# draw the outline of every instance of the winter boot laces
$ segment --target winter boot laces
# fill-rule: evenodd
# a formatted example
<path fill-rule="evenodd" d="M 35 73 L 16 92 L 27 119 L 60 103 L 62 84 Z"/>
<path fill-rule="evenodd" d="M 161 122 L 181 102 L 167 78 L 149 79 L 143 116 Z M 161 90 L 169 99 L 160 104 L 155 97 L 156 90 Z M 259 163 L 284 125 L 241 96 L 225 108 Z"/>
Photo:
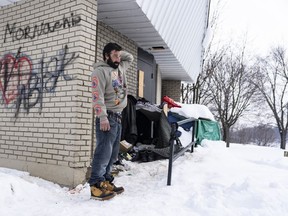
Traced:
<path fill-rule="evenodd" d="M 105 182 L 106 186 L 107 184 L 107 189 L 112 192 L 116 192 L 114 193 L 119 194 L 123 192 L 124 192 L 124 188 L 123 187 L 119 187 L 115 186 L 112 182 L 106 181 Z"/>
<path fill-rule="evenodd" d="M 115 192 L 111 191 L 108 189 L 108 184 L 107 186 L 106 182 L 102 182 L 98 185 L 100 186 L 95 185 L 91 186 L 91 197 L 92 199 L 101 200 L 107 200 L 113 198 L 116 194 Z"/>

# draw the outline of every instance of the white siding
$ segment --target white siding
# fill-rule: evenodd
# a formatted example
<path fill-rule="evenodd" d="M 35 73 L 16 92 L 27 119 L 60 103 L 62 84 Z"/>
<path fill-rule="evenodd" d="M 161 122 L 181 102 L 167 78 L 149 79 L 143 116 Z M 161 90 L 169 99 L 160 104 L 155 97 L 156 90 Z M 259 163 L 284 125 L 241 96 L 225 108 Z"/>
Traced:
<path fill-rule="evenodd" d="M 203 48 L 202 43 L 205 33 L 208 14 L 207 16 L 208 10 L 209 0 L 156 0 L 135 0 L 151 22 L 155 29 L 161 36 L 180 64 L 192 80 L 196 79 L 201 70 Z M 173 71 L 169 72 L 173 74 Z"/>

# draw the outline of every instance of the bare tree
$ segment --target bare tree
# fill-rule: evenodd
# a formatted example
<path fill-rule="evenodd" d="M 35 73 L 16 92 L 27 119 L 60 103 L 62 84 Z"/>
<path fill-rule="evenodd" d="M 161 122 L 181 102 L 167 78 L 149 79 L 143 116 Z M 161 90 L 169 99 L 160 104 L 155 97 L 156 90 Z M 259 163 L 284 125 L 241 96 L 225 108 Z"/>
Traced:
<path fill-rule="evenodd" d="M 226 143 L 226 147 L 230 147 L 230 129 L 237 121 L 250 104 L 252 97 L 255 93 L 256 88 L 251 82 L 254 78 L 253 71 L 249 68 L 247 63 L 245 63 L 245 46 L 238 51 L 234 48 L 229 47 L 227 48 L 222 48 L 222 52 L 221 58 L 217 58 L 217 62 L 212 62 L 216 59 L 211 59 L 212 63 L 208 61 L 208 65 L 207 70 L 214 64 L 213 71 L 210 78 L 213 85 L 210 85 L 209 92 L 211 96 L 209 106 L 215 107 L 210 109 L 214 114 L 217 119 L 221 122 L 223 135 L 223 139 Z"/>
<path fill-rule="evenodd" d="M 211 99 L 213 98 L 212 94 L 210 90 L 214 84 L 212 81 L 212 77 L 215 70 L 217 66 L 222 60 L 223 54 L 227 51 L 224 47 L 214 52 L 210 51 L 205 58 L 204 63 L 202 69 L 202 71 L 197 78 L 196 82 L 192 84 L 187 83 L 186 85 L 182 84 L 182 90 L 181 88 L 182 96 L 182 103 L 188 103 L 199 104 L 208 105 L 211 103 Z"/>
<path fill-rule="evenodd" d="M 191 83 L 183 84 L 182 85 L 181 94 L 182 92 L 182 103 L 195 104 L 201 104 L 205 105 L 209 104 L 212 97 L 209 89 L 211 88 L 210 85 L 214 85 L 211 82 L 211 76 L 217 63 L 221 58 L 221 54 L 220 56 L 216 51 L 210 59 L 206 59 L 205 63 L 202 68 L 202 71 L 197 78 L 196 82 L 192 84 Z M 220 58 L 217 61 L 216 58 Z"/>
<path fill-rule="evenodd" d="M 205 104 L 203 105 L 209 104 L 210 99 L 209 86 L 211 85 L 210 81 L 211 81 L 210 77 L 213 72 L 213 66 L 208 66 L 206 63 L 202 68 L 202 72 L 199 74 L 195 83 L 185 83 L 187 84 L 182 83 L 181 94 L 182 92 L 182 103 L 195 104 Z M 209 67 L 210 68 L 205 68 L 205 67 Z M 212 61 L 215 62 L 217 61 Z"/>
<path fill-rule="evenodd" d="M 258 74 L 257 82 L 255 82 L 255 86 L 259 89 L 272 112 L 276 122 L 280 136 L 280 146 L 282 150 L 286 148 L 287 135 L 288 123 L 288 94 L 287 90 L 288 84 L 288 72 L 287 74 L 288 66 L 288 60 L 287 56 L 286 51 L 283 47 L 278 47 L 276 48 L 272 48 L 270 54 L 265 58 L 258 58 L 257 64 L 255 66 L 255 70 Z"/>
<path fill-rule="evenodd" d="M 202 65 L 203 65 L 201 73 L 198 75 L 197 80 L 193 83 L 182 83 L 181 89 L 181 93 L 182 103 L 195 104 L 209 104 L 210 97 L 208 89 L 209 89 L 211 79 L 209 78 L 213 72 L 213 68 L 215 65 L 209 65 L 207 64 L 211 63 L 215 64 L 222 54 L 215 52 L 211 55 L 211 50 L 212 42 L 214 39 L 214 34 L 217 29 L 218 21 L 222 10 L 223 10 L 225 3 L 221 0 L 215 1 L 213 9 L 209 15 L 209 17 L 210 33 L 211 38 L 208 40 L 207 45 L 203 54 L 203 60 Z M 215 59 L 212 62 L 211 59 Z M 209 60 L 209 63 L 205 62 Z"/>
<path fill-rule="evenodd" d="M 181 95 L 182 103 L 184 103 L 189 104 L 194 103 L 193 96 L 193 89 L 194 84 L 192 83 L 182 83 L 181 86 Z"/>

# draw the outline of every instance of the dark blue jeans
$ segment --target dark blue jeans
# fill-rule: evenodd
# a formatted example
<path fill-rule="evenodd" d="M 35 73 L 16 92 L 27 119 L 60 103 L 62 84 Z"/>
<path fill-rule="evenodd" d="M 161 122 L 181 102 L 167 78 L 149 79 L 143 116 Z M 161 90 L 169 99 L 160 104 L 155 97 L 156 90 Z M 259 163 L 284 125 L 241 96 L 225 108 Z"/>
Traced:
<path fill-rule="evenodd" d="M 100 122 L 99 118 L 96 118 L 96 148 L 94 154 L 92 165 L 92 169 L 91 176 L 89 182 L 90 185 L 94 185 L 102 181 L 113 181 L 113 176 L 111 175 L 112 167 L 113 163 L 118 160 L 118 156 L 120 145 L 121 131 L 122 129 L 121 122 L 112 116 L 107 116 L 110 124 L 110 131 L 100 131 Z"/>

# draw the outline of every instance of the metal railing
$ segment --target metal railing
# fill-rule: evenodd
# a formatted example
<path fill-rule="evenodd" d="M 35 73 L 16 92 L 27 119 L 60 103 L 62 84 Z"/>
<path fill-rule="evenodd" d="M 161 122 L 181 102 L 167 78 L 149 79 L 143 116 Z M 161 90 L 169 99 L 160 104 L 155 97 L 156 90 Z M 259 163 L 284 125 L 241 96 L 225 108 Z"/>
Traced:
<path fill-rule="evenodd" d="M 169 160 L 168 171 L 167 184 L 168 186 L 171 185 L 172 170 L 173 162 L 182 155 L 190 148 L 191 148 L 190 151 L 191 154 L 194 150 L 194 145 L 195 143 L 194 138 L 196 118 L 189 118 L 184 120 L 183 120 L 176 123 L 171 123 L 171 131 L 169 145 L 170 143 L 170 149 Z M 174 153 L 174 150 L 175 142 L 180 142 L 178 137 L 176 136 L 177 126 L 177 125 L 180 126 L 186 123 L 190 123 L 188 122 L 192 122 L 192 139 L 190 143 L 179 151 L 180 152 Z"/>

